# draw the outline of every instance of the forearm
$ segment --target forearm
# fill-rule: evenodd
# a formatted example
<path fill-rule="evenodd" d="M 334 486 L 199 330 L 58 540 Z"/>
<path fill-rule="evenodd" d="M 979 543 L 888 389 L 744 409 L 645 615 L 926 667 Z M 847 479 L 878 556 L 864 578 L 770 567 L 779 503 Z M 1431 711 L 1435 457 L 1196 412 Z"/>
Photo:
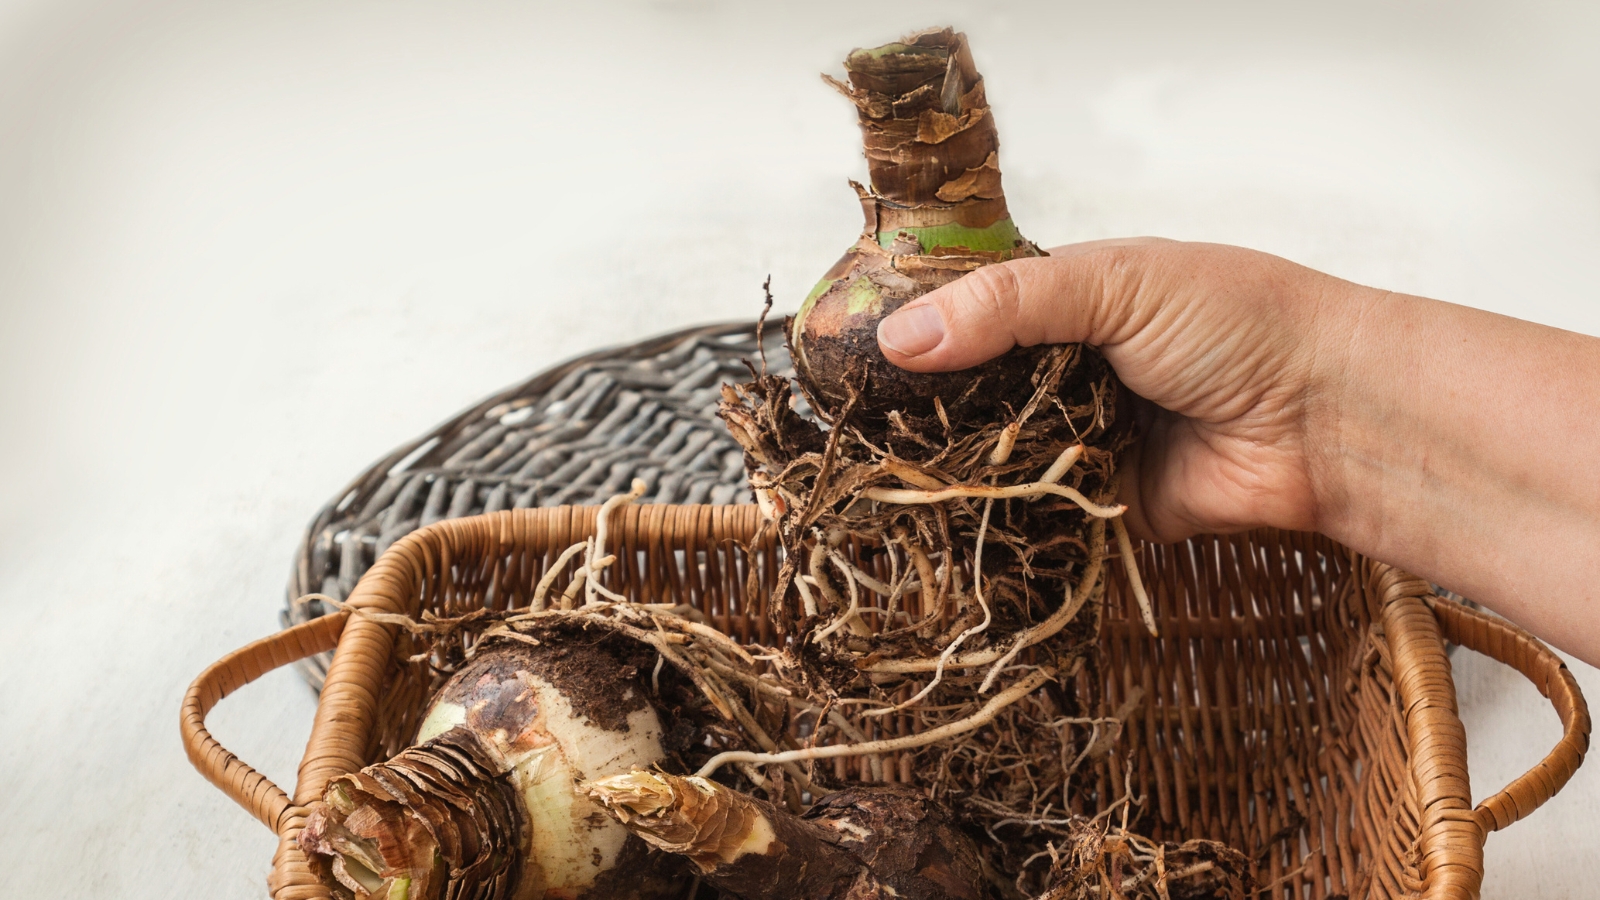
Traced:
<path fill-rule="evenodd" d="M 1600 340 L 1437 301 L 1361 289 L 1328 313 L 1337 324 L 1327 331 L 1329 346 L 1308 431 L 1320 529 L 1358 550 L 1390 562 L 1483 603 L 1590 663 L 1600 663 L 1600 351 Z"/>

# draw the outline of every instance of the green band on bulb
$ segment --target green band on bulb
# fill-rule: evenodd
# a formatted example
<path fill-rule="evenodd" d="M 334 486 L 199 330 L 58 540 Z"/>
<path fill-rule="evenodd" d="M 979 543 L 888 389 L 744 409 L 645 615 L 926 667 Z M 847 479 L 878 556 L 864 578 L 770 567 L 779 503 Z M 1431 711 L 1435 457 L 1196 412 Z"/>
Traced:
<path fill-rule="evenodd" d="M 877 237 L 879 245 L 887 249 L 901 232 L 916 236 L 924 253 L 938 247 L 988 252 L 1013 253 L 1028 244 L 1009 216 L 983 228 L 973 228 L 955 223 L 933 226 L 907 227 L 891 232 L 878 232 Z"/>

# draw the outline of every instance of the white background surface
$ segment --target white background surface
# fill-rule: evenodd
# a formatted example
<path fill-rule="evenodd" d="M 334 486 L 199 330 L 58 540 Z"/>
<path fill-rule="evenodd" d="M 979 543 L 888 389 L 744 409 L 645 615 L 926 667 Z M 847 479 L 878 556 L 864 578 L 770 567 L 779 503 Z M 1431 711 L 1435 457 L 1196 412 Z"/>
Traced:
<path fill-rule="evenodd" d="M 553 7 L 529 3 L 0 1 L 0 810 L 0 896 L 261 898 L 275 839 L 191 771 L 178 742 L 177 704 L 189 680 L 221 654 L 274 630 L 294 543 L 314 511 L 364 465 L 481 396 L 572 354 L 690 324 L 754 316 L 766 273 L 790 308 L 860 229 L 847 178 L 864 176 L 851 109 L 816 79 L 851 49 L 945 21 L 969 31 L 1000 123 L 1011 206 L 1025 232 L 1042 243 L 1142 233 L 1252 245 L 1366 283 L 1453 300 L 1593 334 L 1600 333 L 1600 27 L 1594 4 L 1341 3 L 1286 12 L 1287 4 L 878 4 L 807 4 L 803 12 L 706 1 Z M 1600 763 L 1590 763 L 1551 805 L 1488 843 L 1486 898 L 1598 896 Z M 1512 672 L 1466 654 L 1455 665 L 1478 799 L 1532 765 L 1560 734 L 1550 708 Z M 220 740 L 284 785 L 290 784 L 315 704 L 310 691 L 284 671 L 226 700 L 211 719 Z M 1600 697 L 1597 671 L 1574 666 L 1591 696 Z"/>

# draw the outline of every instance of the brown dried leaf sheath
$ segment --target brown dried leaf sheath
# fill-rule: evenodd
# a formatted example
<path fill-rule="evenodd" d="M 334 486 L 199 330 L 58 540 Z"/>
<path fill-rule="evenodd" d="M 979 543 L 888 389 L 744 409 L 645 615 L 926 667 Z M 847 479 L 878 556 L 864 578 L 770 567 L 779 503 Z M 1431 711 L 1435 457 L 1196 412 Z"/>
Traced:
<path fill-rule="evenodd" d="M 355 900 L 386 899 L 390 882 L 408 877 L 410 898 L 444 897 L 450 900 L 495 900 L 509 896 L 521 866 L 521 823 L 512 786 L 497 773 L 491 760 L 467 731 L 457 729 L 427 743 L 403 751 L 391 760 L 336 779 L 328 792 L 334 803 L 316 808 L 299 838 L 311 866 L 325 884 Z M 384 882 L 379 890 L 348 870 L 348 858 L 367 859 L 369 869 Z"/>
<path fill-rule="evenodd" d="M 956 211 L 909 220 L 898 219 L 909 207 L 945 207 L 968 196 L 1000 201 L 989 205 L 963 208 L 968 226 L 980 228 L 1007 215 L 997 182 L 991 192 L 971 191 L 964 197 L 939 196 L 944 187 L 991 163 L 1000 146 L 980 75 L 976 68 L 965 36 L 945 27 L 913 33 L 896 45 L 852 53 L 845 63 L 850 85 L 827 79 L 857 106 L 875 199 L 871 201 L 879 231 L 891 232 L 904 226 L 956 221 Z"/>

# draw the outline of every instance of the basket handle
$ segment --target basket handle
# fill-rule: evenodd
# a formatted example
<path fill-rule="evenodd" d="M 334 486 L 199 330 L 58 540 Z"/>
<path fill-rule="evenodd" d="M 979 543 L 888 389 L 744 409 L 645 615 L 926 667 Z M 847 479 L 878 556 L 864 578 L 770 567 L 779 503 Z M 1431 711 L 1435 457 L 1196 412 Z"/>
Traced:
<path fill-rule="evenodd" d="M 1485 834 L 1509 826 L 1537 809 L 1565 785 L 1582 762 L 1589 743 L 1591 720 L 1585 700 L 1572 673 L 1555 653 L 1520 627 L 1447 599 L 1435 597 L 1426 600 L 1439 621 L 1444 638 L 1506 664 L 1523 674 L 1551 702 L 1565 730 L 1561 739 L 1543 760 L 1500 791 L 1479 803 L 1471 814 Z"/>
<path fill-rule="evenodd" d="M 193 765 L 211 782 L 277 834 L 284 813 L 292 808 L 290 798 L 283 790 L 222 746 L 205 728 L 205 717 L 220 700 L 270 671 L 335 647 L 349 614 L 342 612 L 326 615 L 252 643 L 233 652 L 206 669 L 190 686 L 181 707 L 180 727 L 184 746 Z"/>

